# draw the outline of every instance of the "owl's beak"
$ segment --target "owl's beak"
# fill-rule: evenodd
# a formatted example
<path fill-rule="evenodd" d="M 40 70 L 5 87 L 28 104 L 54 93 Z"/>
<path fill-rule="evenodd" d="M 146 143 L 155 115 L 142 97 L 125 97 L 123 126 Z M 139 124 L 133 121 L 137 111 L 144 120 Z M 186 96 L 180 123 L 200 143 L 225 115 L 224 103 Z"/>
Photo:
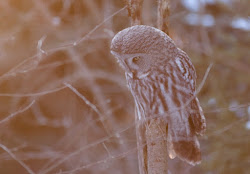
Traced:
<path fill-rule="evenodd" d="M 136 74 L 132 71 L 126 71 L 129 77 L 133 79 L 136 79 Z"/>
<path fill-rule="evenodd" d="M 118 60 L 120 64 L 130 77 L 134 79 L 137 79 L 137 75 L 135 71 L 130 69 L 129 67 L 123 59 L 120 59 L 121 55 L 120 54 L 116 52 L 111 50 L 111 54 L 117 58 L 118 58 Z"/>
<path fill-rule="evenodd" d="M 137 78 L 137 73 L 133 70 L 131 71 L 132 77 L 133 79 Z"/>
<path fill-rule="evenodd" d="M 126 72 L 131 72 L 130 68 L 128 67 L 125 61 L 121 58 L 123 56 L 121 55 L 120 54 L 116 52 L 111 50 L 111 54 L 118 59 L 118 61 L 124 69 Z"/>
<path fill-rule="evenodd" d="M 131 78 L 134 78 L 136 75 L 135 71 L 134 71 L 129 68 L 125 62 L 122 62 L 122 66 L 123 65 L 125 70 L 129 75 Z"/>

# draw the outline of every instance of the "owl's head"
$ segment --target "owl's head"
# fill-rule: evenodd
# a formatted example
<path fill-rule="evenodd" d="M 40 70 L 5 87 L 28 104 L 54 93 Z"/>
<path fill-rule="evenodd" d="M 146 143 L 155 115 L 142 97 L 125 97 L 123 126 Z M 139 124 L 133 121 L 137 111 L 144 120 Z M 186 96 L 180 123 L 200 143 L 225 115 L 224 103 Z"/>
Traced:
<path fill-rule="evenodd" d="M 137 25 L 125 29 L 117 33 L 113 39 L 111 43 L 111 53 L 117 58 L 119 63 L 130 76 L 136 77 L 140 79 L 148 75 L 153 67 L 157 67 L 162 63 L 164 63 L 173 57 L 177 54 L 178 50 L 171 38 L 165 33 L 160 30 L 153 27 L 142 25 Z"/>

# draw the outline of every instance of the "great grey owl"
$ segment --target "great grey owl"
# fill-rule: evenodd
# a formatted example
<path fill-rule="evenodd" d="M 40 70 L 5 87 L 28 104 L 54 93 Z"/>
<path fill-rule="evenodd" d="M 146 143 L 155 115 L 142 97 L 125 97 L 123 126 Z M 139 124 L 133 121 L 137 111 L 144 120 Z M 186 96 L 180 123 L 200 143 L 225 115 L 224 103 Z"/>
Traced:
<path fill-rule="evenodd" d="M 111 52 L 118 60 L 121 66 L 125 71 L 128 86 L 134 98 L 137 111 L 137 120 L 147 120 L 153 117 L 161 117 L 165 120 L 168 131 L 168 140 L 172 147 L 169 151 L 169 156 L 173 158 L 177 156 L 181 159 L 193 165 L 200 163 L 201 159 L 200 145 L 197 138 L 197 134 L 201 135 L 205 132 L 206 124 L 202 109 L 196 96 L 196 72 L 187 54 L 176 46 L 172 39 L 165 33 L 153 27 L 142 25 L 137 25 L 125 29 L 116 34 L 111 43 Z"/>

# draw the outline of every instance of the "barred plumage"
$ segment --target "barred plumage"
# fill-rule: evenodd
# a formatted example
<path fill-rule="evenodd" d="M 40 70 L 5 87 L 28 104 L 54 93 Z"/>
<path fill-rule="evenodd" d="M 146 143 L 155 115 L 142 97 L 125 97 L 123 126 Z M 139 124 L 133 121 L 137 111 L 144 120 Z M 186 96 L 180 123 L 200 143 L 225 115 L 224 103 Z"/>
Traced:
<path fill-rule="evenodd" d="M 168 150 L 171 158 L 175 157 L 175 155 L 193 165 L 199 163 L 201 159 L 200 149 L 196 134 L 203 134 L 205 130 L 205 119 L 197 97 L 195 95 L 195 85 L 196 75 L 195 70 L 189 58 L 185 52 L 175 46 L 174 42 L 163 32 L 153 27 L 139 25 L 128 28 L 118 33 L 111 42 L 111 51 L 117 58 L 123 68 L 124 68 L 128 86 L 134 98 L 137 111 L 137 120 L 145 121 L 153 117 L 163 117 L 168 127 L 168 140 L 173 148 Z"/>

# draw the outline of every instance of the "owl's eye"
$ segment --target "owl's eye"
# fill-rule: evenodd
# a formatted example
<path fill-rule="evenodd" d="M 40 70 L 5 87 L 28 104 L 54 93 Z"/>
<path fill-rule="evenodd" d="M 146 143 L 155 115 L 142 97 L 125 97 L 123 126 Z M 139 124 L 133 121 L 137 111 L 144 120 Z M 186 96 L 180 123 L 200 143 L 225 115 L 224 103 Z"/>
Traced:
<path fill-rule="evenodd" d="M 137 63 L 140 58 L 141 57 L 134 57 L 132 60 L 133 63 Z"/>

